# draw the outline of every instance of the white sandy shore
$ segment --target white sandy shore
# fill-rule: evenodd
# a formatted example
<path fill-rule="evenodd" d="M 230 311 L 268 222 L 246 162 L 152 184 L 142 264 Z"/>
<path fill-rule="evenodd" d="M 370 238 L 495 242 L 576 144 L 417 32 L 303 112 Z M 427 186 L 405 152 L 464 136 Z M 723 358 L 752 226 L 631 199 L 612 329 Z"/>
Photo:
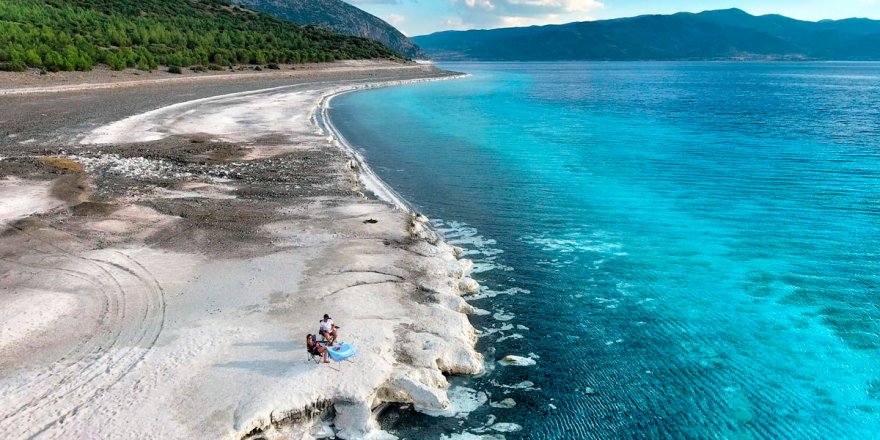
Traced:
<path fill-rule="evenodd" d="M 132 196 L 125 207 L 100 218 L 83 220 L 82 228 L 102 238 L 103 247 L 50 227 L 16 227 L 0 241 L 2 291 L 0 300 L 0 438 L 315 438 L 332 435 L 348 439 L 385 437 L 376 427 L 371 411 L 384 401 L 411 402 L 426 408 L 442 409 L 449 405 L 445 373 L 477 374 L 483 369 L 482 357 L 474 351 L 475 333 L 465 314 L 474 311 L 460 296 L 477 286 L 467 276 L 471 262 L 456 260 L 454 249 L 442 242 L 421 217 L 399 208 L 406 205 L 360 162 L 360 177 L 368 189 L 393 204 L 357 196 L 362 186 L 353 184 L 351 197 L 330 199 L 314 198 L 278 211 L 279 219 L 262 227 L 272 238 L 272 251 L 249 259 L 220 258 L 147 246 L 143 239 L 182 220 L 143 206 L 144 195 Z M 94 131 L 83 138 L 84 143 L 121 143 L 191 135 L 249 145 L 251 161 L 295 149 L 344 148 L 322 111 L 331 96 L 365 86 L 317 83 L 221 96 L 179 104 L 127 118 Z M 342 339 L 356 345 L 361 352 L 349 362 L 320 365 L 308 362 L 303 343 L 305 334 L 314 332 L 321 314 L 329 312 L 341 326 Z M 25 202 L 0 205 L 5 225 L 32 214 L 52 215 L 66 208 L 49 194 L 47 184 L 0 179 L 0 194 L 24 194 Z M 185 193 L 159 190 L 149 197 L 226 197 L 244 183 L 193 185 Z M 269 135 L 284 137 L 284 144 L 262 149 L 259 142 Z M 351 173 L 347 170 L 326 170 L 330 173 Z"/>
<path fill-rule="evenodd" d="M 58 72 L 45 75 L 29 75 L 16 72 L 0 72 L 0 96 L 27 95 L 78 91 L 116 89 L 149 85 L 157 85 L 187 83 L 210 82 L 259 78 L 264 79 L 291 78 L 299 78 L 325 75 L 329 73 L 347 73 L 359 70 L 382 69 L 392 65 L 399 68 L 419 69 L 420 65 L 405 65 L 384 61 L 356 60 L 336 61 L 330 65 L 318 64 L 296 65 L 282 65 L 280 70 L 221 72 L 212 71 L 200 73 L 171 74 L 161 71 L 145 72 L 129 69 L 123 72 L 117 72 L 99 68 L 92 72 Z"/>

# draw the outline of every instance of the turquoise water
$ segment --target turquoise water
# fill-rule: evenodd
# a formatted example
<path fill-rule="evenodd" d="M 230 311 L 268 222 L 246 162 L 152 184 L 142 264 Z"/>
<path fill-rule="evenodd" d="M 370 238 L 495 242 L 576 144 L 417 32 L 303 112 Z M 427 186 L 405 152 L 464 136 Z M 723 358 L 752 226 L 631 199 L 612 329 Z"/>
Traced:
<path fill-rule="evenodd" d="M 460 417 L 432 418 L 405 407 L 393 408 L 380 418 L 384 428 L 404 438 L 440 438 L 462 433 L 536 439 L 625 438 L 724 438 L 859 439 L 880 438 L 880 106 L 880 63 L 574 63 L 518 64 L 474 63 L 443 66 L 474 75 L 467 79 L 384 89 L 345 95 L 333 101 L 332 118 L 351 143 L 360 148 L 379 175 L 436 223 L 450 241 L 467 248 L 485 289 L 471 303 L 489 313 L 473 317 L 490 370 L 482 377 L 454 379 L 457 393 L 488 401 Z M 495 361 L 510 353 L 535 359 L 534 366 L 505 366 Z M 511 409 L 492 405 L 507 397 L 517 402 Z"/>

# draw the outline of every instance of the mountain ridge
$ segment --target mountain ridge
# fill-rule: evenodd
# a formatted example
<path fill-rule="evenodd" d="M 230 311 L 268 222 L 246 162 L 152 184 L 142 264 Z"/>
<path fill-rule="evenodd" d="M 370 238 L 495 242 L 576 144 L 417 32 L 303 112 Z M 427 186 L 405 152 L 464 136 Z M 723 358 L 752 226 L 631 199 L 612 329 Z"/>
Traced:
<path fill-rule="evenodd" d="M 797 20 L 777 14 L 754 16 L 740 9 L 733 8 L 692 13 L 684 12 L 668 15 L 650 15 L 554 25 L 462 31 L 445 31 L 412 38 L 430 57 L 441 60 L 542 61 L 568 60 L 673 60 L 696 59 L 807 59 L 880 60 L 880 21 L 859 18 L 813 22 Z"/>
<path fill-rule="evenodd" d="M 297 24 L 323 26 L 341 34 L 368 38 L 379 42 L 409 58 L 421 58 L 425 56 L 424 52 L 408 38 L 390 24 L 371 14 L 341 0 L 232 0 L 233 3 L 246 8 L 270 14 L 274 16 Z"/>

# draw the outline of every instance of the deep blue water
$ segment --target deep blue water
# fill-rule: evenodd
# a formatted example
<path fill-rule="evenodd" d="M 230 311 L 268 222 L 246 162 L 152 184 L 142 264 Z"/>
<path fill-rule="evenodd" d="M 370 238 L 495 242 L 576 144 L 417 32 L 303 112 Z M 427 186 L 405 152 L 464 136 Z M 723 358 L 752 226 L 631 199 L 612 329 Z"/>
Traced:
<path fill-rule="evenodd" d="M 384 428 L 404 438 L 432 439 L 457 434 L 498 434 L 517 424 L 521 431 L 500 433 L 507 438 L 560 439 L 601 438 L 880 439 L 880 92 L 880 63 L 575 63 L 519 64 L 473 63 L 442 66 L 474 74 L 467 79 L 360 92 L 334 99 L 331 117 L 349 141 L 361 149 L 379 175 L 436 223 L 450 241 L 469 249 L 485 291 L 470 303 L 490 313 L 472 317 L 491 371 L 481 377 L 454 379 L 458 394 L 487 397 L 489 401 L 465 416 L 435 418 L 395 407 L 380 419 Z M 535 366 L 505 366 L 495 362 L 507 354 L 533 357 Z M 513 409 L 491 406 L 505 398 L 516 401 Z"/>

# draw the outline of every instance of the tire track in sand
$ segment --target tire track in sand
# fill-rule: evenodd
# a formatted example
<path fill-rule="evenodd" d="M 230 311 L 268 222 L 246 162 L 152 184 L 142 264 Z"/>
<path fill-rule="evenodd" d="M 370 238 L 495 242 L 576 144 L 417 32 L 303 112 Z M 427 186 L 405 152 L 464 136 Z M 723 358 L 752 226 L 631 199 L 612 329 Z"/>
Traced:
<path fill-rule="evenodd" d="M 165 313 L 164 291 L 160 283 L 146 267 L 129 254 L 118 251 L 98 251 L 94 256 L 80 256 L 19 230 L 52 250 L 31 247 L 31 254 L 43 254 L 42 262 L 55 259 L 54 264 L 35 264 L 3 258 L 2 260 L 45 273 L 75 277 L 88 282 L 90 290 L 82 294 L 90 301 L 101 301 L 98 328 L 63 356 L 38 372 L 26 374 L 24 383 L 0 391 L 3 398 L 3 411 L 0 415 L 0 438 L 30 438 L 43 433 L 55 438 L 54 432 L 46 431 L 87 407 L 101 407 L 95 401 L 132 371 L 147 354 L 158 338 L 164 325 Z"/>

